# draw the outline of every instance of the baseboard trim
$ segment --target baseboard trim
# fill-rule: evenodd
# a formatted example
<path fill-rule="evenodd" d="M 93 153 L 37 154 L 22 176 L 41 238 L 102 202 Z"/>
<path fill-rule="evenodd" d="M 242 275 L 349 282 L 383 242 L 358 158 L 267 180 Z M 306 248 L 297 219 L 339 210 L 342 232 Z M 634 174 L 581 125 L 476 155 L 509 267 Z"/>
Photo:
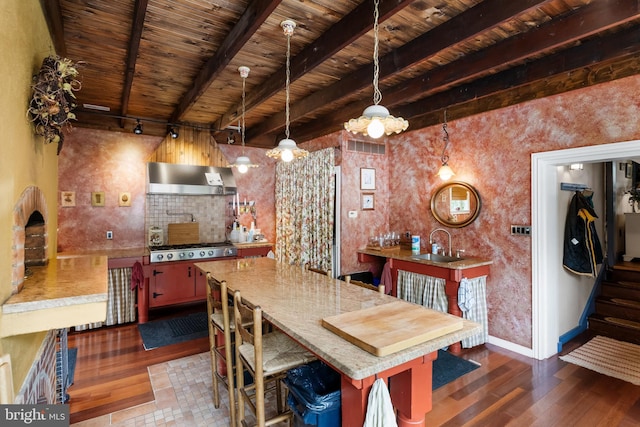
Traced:
<path fill-rule="evenodd" d="M 498 346 L 505 349 L 522 355 L 530 358 L 534 358 L 532 349 L 504 340 L 493 336 L 489 335 L 487 342 L 490 344 Z"/>

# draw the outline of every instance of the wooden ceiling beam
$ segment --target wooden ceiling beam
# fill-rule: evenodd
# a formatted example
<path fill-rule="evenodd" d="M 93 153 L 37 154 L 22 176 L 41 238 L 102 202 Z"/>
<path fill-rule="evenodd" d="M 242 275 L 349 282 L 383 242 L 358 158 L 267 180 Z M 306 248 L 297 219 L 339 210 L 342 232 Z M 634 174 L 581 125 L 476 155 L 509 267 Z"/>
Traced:
<path fill-rule="evenodd" d="M 636 27 L 632 26 L 617 33 L 610 34 L 605 37 L 595 37 L 578 45 L 556 53 L 475 81 L 396 108 L 396 114 L 409 120 L 410 125 L 409 130 L 416 130 L 439 123 L 442 119 L 442 110 L 447 109 L 449 118 L 460 118 L 538 98 L 554 95 L 640 73 L 640 34 Z M 293 128 L 291 132 L 300 141 L 305 141 L 342 129 L 339 120 L 344 117 L 344 110 L 355 110 L 357 103 L 352 103 L 342 111 L 306 124 Z"/>
<path fill-rule="evenodd" d="M 470 102 L 477 102 L 481 99 L 492 95 L 499 96 L 506 93 L 521 93 L 517 98 L 512 95 L 501 97 L 510 102 L 505 106 L 585 87 L 638 73 L 639 69 L 621 70 L 615 73 L 606 73 L 609 77 L 605 80 L 595 78 L 593 74 L 606 65 L 616 62 L 627 63 L 629 58 L 640 54 L 640 33 L 636 27 L 629 27 L 622 31 L 602 37 L 596 37 L 581 44 L 506 71 L 437 94 L 398 108 L 398 112 L 414 122 L 418 128 L 423 128 L 425 123 L 421 118 L 428 115 L 432 111 Z M 517 89 L 533 86 L 539 82 L 543 83 L 537 91 L 526 91 L 527 95 Z M 562 83 L 545 88 L 546 83 L 558 76 L 561 78 Z M 583 74 L 585 78 L 575 78 Z"/>
<path fill-rule="evenodd" d="M 373 28 L 373 2 L 364 1 L 341 20 L 337 22 L 312 43 L 307 46 L 290 61 L 290 78 L 292 82 L 303 76 L 369 31 Z M 245 101 L 245 113 L 250 111 L 283 89 L 285 84 L 286 65 L 283 65 L 279 70 L 272 74 L 268 80 L 259 86 L 258 90 L 248 95 Z M 389 18 L 413 2 L 413 0 L 381 0 L 379 7 L 379 21 L 381 22 Z M 241 110 L 241 105 L 237 104 L 222 116 L 218 124 L 218 129 L 224 129 L 238 118 L 237 112 Z"/>
<path fill-rule="evenodd" d="M 126 116 L 128 112 L 128 107 L 138 54 L 147 8 L 148 0 L 136 0 L 135 2 L 131 33 L 128 50 L 125 72 L 125 77 L 121 99 L 121 115 Z M 120 125 L 123 129 L 125 125 L 125 120 L 120 118 Z"/>
<path fill-rule="evenodd" d="M 214 55 L 208 60 L 195 79 L 192 86 L 184 95 L 173 113 L 170 121 L 174 123 L 180 122 L 188 110 L 206 90 L 253 35 L 276 8 L 283 0 L 254 0 L 248 6 L 237 23 L 231 30 Z"/>
<path fill-rule="evenodd" d="M 479 52 L 473 53 L 422 75 L 413 78 L 386 90 L 385 106 L 399 105 L 415 99 L 424 97 L 482 76 L 490 70 L 514 66 L 525 60 L 572 44 L 601 32 L 640 18 L 640 3 L 636 0 L 604 0 L 592 3 L 558 20 L 551 21 L 527 32 L 502 41 Z"/>
<path fill-rule="evenodd" d="M 66 46 L 64 39 L 64 27 L 62 14 L 59 0 L 43 0 L 41 3 L 45 16 L 47 22 L 50 35 L 53 41 L 55 51 L 59 56 L 64 57 L 67 55 Z"/>
<path fill-rule="evenodd" d="M 510 0 L 486 0 L 386 55 L 380 59 L 380 79 L 388 78 L 406 69 L 435 55 L 451 45 L 464 41 L 501 24 L 513 17 L 544 4 L 550 0 L 528 0 L 515 2 Z M 308 96 L 291 107 L 291 121 L 301 118 L 323 107 L 346 97 L 350 94 L 366 87 L 371 84 L 373 73 L 373 63 L 370 63 L 349 74 L 330 86 Z M 248 130 L 247 137 L 250 141 L 254 137 L 282 129 L 284 121 L 284 113 L 280 112 Z"/>

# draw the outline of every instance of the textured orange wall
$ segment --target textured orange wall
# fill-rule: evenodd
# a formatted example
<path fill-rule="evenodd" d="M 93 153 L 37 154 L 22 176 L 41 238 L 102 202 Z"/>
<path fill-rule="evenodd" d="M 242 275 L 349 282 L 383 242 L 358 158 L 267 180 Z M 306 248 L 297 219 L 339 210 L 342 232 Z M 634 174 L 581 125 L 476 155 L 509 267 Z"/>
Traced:
<path fill-rule="evenodd" d="M 112 249 L 141 247 L 145 246 L 145 200 L 146 162 L 162 138 L 125 133 L 94 130 L 74 127 L 66 136 L 64 146 L 58 160 L 59 191 L 74 191 L 76 195 L 76 207 L 60 207 L 60 197 L 58 197 L 59 228 L 58 233 L 58 252 L 98 249 Z M 101 191 L 105 193 L 105 206 L 101 207 L 91 206 L 91 193 Z M 118 198 L 121 192 L 131 192 L 132 201 L 130 207 L 119 207 Z M 106 230 L 113 230 L 113 240 L 106 240 Z"/>

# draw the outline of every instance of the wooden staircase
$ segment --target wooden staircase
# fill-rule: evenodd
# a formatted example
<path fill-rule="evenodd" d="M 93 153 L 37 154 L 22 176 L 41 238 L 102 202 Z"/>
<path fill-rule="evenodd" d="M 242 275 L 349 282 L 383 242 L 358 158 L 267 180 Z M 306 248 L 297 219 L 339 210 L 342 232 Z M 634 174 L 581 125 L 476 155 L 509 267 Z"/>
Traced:
<path fill-rule="evenodd" d="M 622 263 L 607 271 L 607 276 L 601 284 L 600 294 L 595 300 L 595 312 L 589 316 L 589 330 L 599 335 L 606 336 L 623 341 L 640 344 L 640 265 L 633 263 Z"/>

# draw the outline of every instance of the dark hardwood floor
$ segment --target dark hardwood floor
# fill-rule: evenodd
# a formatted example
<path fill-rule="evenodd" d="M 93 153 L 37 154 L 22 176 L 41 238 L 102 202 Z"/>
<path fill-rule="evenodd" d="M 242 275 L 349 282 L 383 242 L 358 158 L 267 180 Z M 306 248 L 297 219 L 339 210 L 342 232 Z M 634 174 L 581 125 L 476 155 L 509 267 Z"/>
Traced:
<path fill-rule="evenodd" d="M 433 397 L 433 408 L 426 418 L 426 426 L 538 426 L 542 427 L 557 426 L 640 426 L 640 387 L 563 362 L 556 356 L 540 362 L 488 344 L 463 351 L 462 357 L 480 362 L 480 368 L 435 391 Z M 147 351 L 143 348 L 136 324 L 69 334 L 69 346 L 78 348 L 78 358 L 75 373 L 75 381 L 69 390 L 71 419 L 73 423 L 153 400 L 153 395 L 147 373 L 147 366 L 207 351 L 209 342 L 206 338 Z M 563 353 L 568 352 L 590 337 L 586 333 L 564 347 Z M 165 313 L 159 312 L 156 317 L 178 314 L 174 311 Z"/>
<path fill-rule="evenodd" d="M 136 324 L 128 324 L 68 334 L 68 347 L 78 349 L 73 385 L 68 389 L 71 420 L 71 424 L 154 400 L 154 396 L 148 374 L 147 367 L 158 363 L 208 351 L 209 347 L 208 337 L 191 341 L 158 348 L 149 351 L 145 350 Z M 157 310 L 150 313 L 149 321 L 161 318 L 167 318 L 206 309 L 206 303 L 181 306 L 170 310 Z"/>

